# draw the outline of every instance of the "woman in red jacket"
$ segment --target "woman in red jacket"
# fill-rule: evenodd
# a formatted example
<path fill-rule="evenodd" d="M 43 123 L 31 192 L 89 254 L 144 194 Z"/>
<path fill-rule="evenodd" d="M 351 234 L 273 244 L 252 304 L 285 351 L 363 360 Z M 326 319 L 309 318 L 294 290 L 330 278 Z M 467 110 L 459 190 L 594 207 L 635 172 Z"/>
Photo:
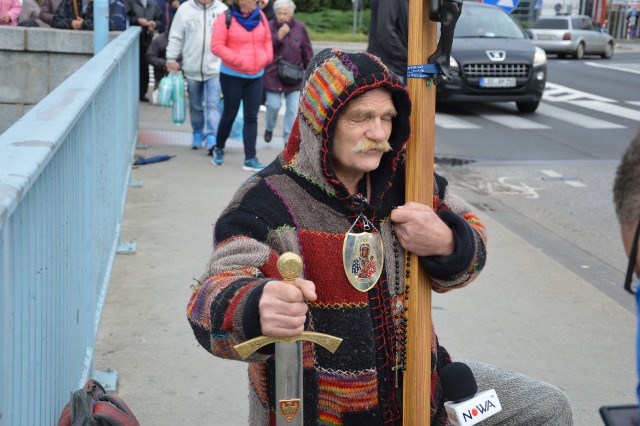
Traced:
<path fill-rule="evenodd" d="M 244 120 L 243 137 L 245 156 L 243 170 L 257 171 L 265 167 L 256 158 L 257 120 L 263 90 L 262 81 L 264 73 L 264 67 L 273 61 L 272 39 L 269 24 L 264 14 L 257 6 L 257 0 L 234 0 L 228 12 L 219 16 L 214 24 L 211 45 L 212 53 L 221 58 L 220 81 L 224 99 L 224 109 L 218 130 L 216 146 L 213 150 L 212 164 L 220 165 L 224 164 L 224 147 L 230 132 L 241 101 L 243 105 Z"/>

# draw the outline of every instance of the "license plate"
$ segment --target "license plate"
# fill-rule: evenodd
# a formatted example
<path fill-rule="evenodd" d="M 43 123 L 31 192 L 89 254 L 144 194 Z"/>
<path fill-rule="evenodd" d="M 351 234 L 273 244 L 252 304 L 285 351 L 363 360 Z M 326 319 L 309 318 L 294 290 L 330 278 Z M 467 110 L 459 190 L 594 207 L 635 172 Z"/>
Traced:
<path fill-rule="evenodd" d="M 509 88 L 516 87 L 516 77 L 508 77 L 506 78 L 480 78 L 480 82 L 479 84 L 481 88 Z"/>
<path fill-rule="evenodd" d="M 545 34 L 539 34 L 538 36 L 537 34 L 537 39 L 540 40 L 553 40 L 555 37 L 553 35 Z"/>

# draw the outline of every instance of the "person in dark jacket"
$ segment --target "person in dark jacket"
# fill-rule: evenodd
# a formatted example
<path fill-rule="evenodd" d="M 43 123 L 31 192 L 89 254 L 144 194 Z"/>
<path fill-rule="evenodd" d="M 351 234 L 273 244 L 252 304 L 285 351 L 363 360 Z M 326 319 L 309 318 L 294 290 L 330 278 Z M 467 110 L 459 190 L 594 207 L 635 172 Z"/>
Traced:
<path fill-rule="evenodd" d="M 54 28 L 62 29 L 85 30 L 93 30 L 93 1 L 89 0 L 62 0 L 55 12 L 51 25 Z"/>
<path fill-rule="evenodd" d="M 140 36 L 140 87 L 139 89 L 140 101 L 148 102 L 149 100 L 146 95 L 149 84 L 149 75 L 148 68 L 149 64 L 146 59 L 146 52 L 152 41 L 154 31 L 161 25 L 162 15 L 162 11 L 155 0 L 126 0 L 125 5 L 125 9 L 129 18 L 129 24 L 133 26 L 140 26 L 142 30 Z"/>
<path fill-rule="evenodd" d="M 401 80 L 405 85 L 407 76 L 408 44 L 408 26 L 409 0 L 371 0 L 371 15 L 368 44 L 367 52 L 371 53 L 379 57 Z"/>
<path fill-rule="evenodd" d="M 266 67 L 263 85 L 266 91 L 266 129 L 264 138 L 267 143 L 271 141 L 281 105 L 281 99 L 284 94 L 286 109 L 283 126 L 283 138 L 286 145 L 294 121 L 297 114 L 301 87 L 302 82 L 292 85 L 285 85 L 278 76 L 278 66 L 280 58 L 305 68 L 310 62 L 313 56 L 312 46 L 303 22 L 292 18 L 296 7 L 292 0 L 275 0 L 274 9 L 276 13 L 276 18 L 270 21 L 270 28 L 272 36 L 274 55 L 274 61 Z"/>
<path fill-rule="evenodd" d="M 166 68 L 166 50 L 168 43 L 168 31 L 165 31 L 154 38 L 146 52 L 146 62 L 153 66 L 154 72 L 154 89 L 157 89 L 162 78 L 169 74 Z"/>

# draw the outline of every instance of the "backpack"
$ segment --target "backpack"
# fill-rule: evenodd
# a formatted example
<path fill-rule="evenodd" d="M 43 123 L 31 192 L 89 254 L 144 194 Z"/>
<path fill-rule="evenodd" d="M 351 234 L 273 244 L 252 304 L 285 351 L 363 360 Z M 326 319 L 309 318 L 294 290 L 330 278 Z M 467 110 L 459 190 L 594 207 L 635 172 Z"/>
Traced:
<path fill-rule="evenodd" d="M 109 31 L 125 31 L 128 27 L 128 19 L 123 0 L 109 0 Z"/>
<path fill-rule="evenodd" d="M 71 394 L 70 402 L 65 406 L 61 414 L 57 426 L 140 426 L 138 421 L 125 402 L 117 394 L 107 394 L 103 386 L 93 379 L 89 379 L 86 383 L 83 388 L 76 391 Z"/>

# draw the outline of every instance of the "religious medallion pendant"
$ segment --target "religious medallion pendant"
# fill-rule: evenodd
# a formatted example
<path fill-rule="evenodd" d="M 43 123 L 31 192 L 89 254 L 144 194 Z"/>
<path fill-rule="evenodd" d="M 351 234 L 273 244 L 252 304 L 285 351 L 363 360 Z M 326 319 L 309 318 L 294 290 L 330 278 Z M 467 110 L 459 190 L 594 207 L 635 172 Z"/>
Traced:
<path fill-rule="evenodd" d="M 374 286 L 381 276 L 384 260 L 384 252 L 381 234 L 369 220 L 364 215 L 360 214 L 347 232 L 343 244 L 343 262 L 344 270 L 348 280 L 355 289 L 362 292 L 366 292 Z M 362 220 L 364 232 L 356 233 L 351 231 L 358 222 Z"/>

